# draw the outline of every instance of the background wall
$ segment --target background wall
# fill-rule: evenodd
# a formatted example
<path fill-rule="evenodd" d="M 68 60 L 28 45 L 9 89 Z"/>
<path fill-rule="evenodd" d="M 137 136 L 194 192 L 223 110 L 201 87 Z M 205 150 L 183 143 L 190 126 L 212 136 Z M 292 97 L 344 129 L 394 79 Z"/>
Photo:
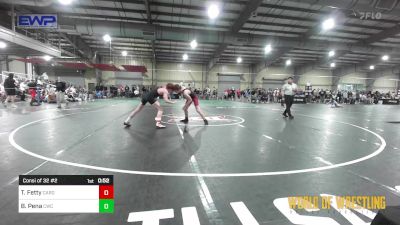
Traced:
<path fill-rule="evenodd" d="M 216 88 L 217 90 L 218 88 L 218 74 L 227 75 L 235 75 L 240 76 L 241 79 L 240 88 L 243 89 L 250 87 L 251 78 L 250 77 L 250 67 L 246 65 L 236 64 L 226 64 L 222 65 L 216 65 L 209 71 L 208 76 L 208 86 L 212 89 Z"/>
<path fill-rule="evenodd" d="M 203 88 L 204 86 L 205 72 L 203 72 L 203 65 L 199 64 L 194 64 L 172 63 L 158 63 L 156 66 L 156 85 L 162 85 L 166 83 L 182 83 L 186 86 L 193 86 L 197 88 Z"/>
<path fill-rule="evenodd" d="M 374 90 L 379 90 L 377 91 L 383 92 L 394 91 L 399 88 L 397 80 L 399 79 L 399 76 L 394 75 L 390 74 L 382 74 L 382 76 L 378 78 L 374 81 L 373 86 Z"/>
<path fill-rule="evenodd" d="M 26 73 L 25 63 L 20 61 L 15 60 L 10 62 L 9 63 L 9 71 L 15 72 L 18 73 Z M 9 56 L 9 58 L 18 58 L 15 56 Z"/>
<path fill-rule="evenodd" d="M 333 79 L 331 70 L 313 70 L 305 73 L 299 78 L 298 83 L 298 84 L 302 89 L 309 83 L 311 84 L 313 89 L 319 89 L 317 88 L 326 89 L 332 89 L 333 82 L 332 78 Z"/>
<path fill-rule="evenodd" d="M 283 80 L 290 76 L 293 76 L 293 72 L 294 72 L 293 68 L 287 67 L 269 67 L 263 69 L 255 75 L 253 87 L 259 88 L 272 89 L 281 88 L 283 83 Z"/>
<path fill-rule="evenodd" d="M 365 73 L 352 73 L 342 77 L 339 81 L 339 84 L 360 84 L 364 86 L 366 86 L 366 82 L 367 74 Z"/>
<path fill-rule="evenodd" d="M 72 84 L 77 87 L 81 86 L 82 87 L 86 87 L 85 72 L 83 71 L 73 69 L 69 69 L 61 67 L 55 67 L 50 66 L 46 67 L 38 67 L 37 71 L 39 75 L 43 75 L 45 72 L 47 75 L 49 80 L 56 81 L 59 76 L 61 80 Z"/>
<path fill-rule="evenodd" d="M 268 88 L 281 87 L 284 79 L 289 76 L 293 75 L 294 71 L 292 67 L 270 67 L 263 69 L 257 73 L 252 73 L 252 66 L 240 64 L 218 64 L 207 73 L 207 66 L 202 64 L 174 63 L 160 62 L 154 63 L 150 60 L 140 60 L 119 58 L 113 60 L 117 67 L 125 64 L 136 65 L 145 65 L 148 71 L 143 74 L 137 73 L 101 71 L 101 76 L 102 84 L 107 86 L 112 85 L 126 84 L 130 85 L 135 84 L 142 84 L 147 86 L 156 85 L 161 85 L 169 82 L 176 83 L 181 83 L 187 86 L 193 86 L 201 89 L 207 87 L 218 89 L 218 74 L 225 75 L 235 75 L 240 77 L 240 89 L 253 88 Z M 360 85 L 365 88 L 372 85 L 372 89 L 385 92 L 390 91 L 396 91 L 398 88 L 398 83 L 399 75 L 394 75 L 386 72 L 382 74 L 377 78 L 371 81 L 367 79 L 367 74 L 363 73 L 355 73 L 349 74 L 340 78 L 338 83 L 339 85 L 348 84 Z M 88 69 L 84 71 L 78 71 L 61 67 L 43 66 L 39 66 L 36 70 L 37 74 L 47 73 L 50 80 L 56 80 L 58 76 L 62 77 L 65 81 L 88 87 L 89 83 L 97 84 L 96 72 L 95 69 Z M 303 90 L 307 83 L 311 83 L 314 88 L 335 89 L 331 70 L 311 70 L 298 77 L 297 83 Z M 11 72 L 25 73 L 25 63 L 17 61 L 11 61 L 8 66 Z M 7 67 L 4 60 L 0 64 L 1 70 L 5 71 Z"/>
<path fill-rule="evenodd" d="M 85 88 L 88 88 L 89 84 L 89 83 L 93 83 L 95 86 L 97 82 L 96 75 L 96 71 L 93 69 L 90 70 L 86 70 L 84 74 L 85 82 Z"/>

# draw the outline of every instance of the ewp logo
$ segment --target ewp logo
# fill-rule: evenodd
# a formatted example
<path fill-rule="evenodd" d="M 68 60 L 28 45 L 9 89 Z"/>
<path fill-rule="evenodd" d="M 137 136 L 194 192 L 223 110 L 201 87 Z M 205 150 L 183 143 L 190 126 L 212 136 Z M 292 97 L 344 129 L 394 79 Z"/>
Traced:
<path fill-rule="evenodd" d="M 27 14 L 23 15 L 19 15 L 18 18 L 18 27 L 29 28 L 56 28 L 58 27 L 57 22 L 57 15 L 53 14 Z"/>

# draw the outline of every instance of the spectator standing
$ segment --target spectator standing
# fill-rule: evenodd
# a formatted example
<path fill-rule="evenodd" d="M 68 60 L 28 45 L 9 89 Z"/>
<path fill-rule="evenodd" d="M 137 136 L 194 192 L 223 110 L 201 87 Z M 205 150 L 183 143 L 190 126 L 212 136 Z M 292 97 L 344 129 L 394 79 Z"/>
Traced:
<path fill-rule="evenodd" d="M 325 98 L 326 94 L 325 90 L 321 89 L 320 94 L 320 99 L 321 103 L 325 104 L 323 103 L 325 103 Z"/>
<path fill-rule="evenodd" d="M 28 88 L 27 83 L 26 81 L 22 82 L 21 81 L 19 88 L 21 93 L 20 95 L 21 101 L 25 101 L 25 99 L 26 95 L 25 95 Z"/>
<path fill-rule="evenodd" d="M 360 100 L 360 93 L 357 89 L 355 96 L 356 98 L 356 102 L 358 102 L 359 104 Z"/>
<path fill-rule="evenodd" d="M 348 91 L 344 91 L 343 94 L 344 105 L 345 104 L 349 103 L 348 102 Z"/>
<path fill-rule="evenodd" d="M 278 94 L 278 101 L 280 102 L 282 107 L 284 107 L 283 95 L 282 94 L 282 89 L 279 89 Z"/>
<path fill-rule="evenodd" d="M 12 73 L 11 72 L 6 80 L 5 78 L 4 87 L 7 98 L 6 96 L 6 99 L 4 103 L 5 108 L 10 100 L 11 102 L 11 107 L 16 108 L 15 101 L 16 90 L 16 86 L 14 78 L 14 74 Z"/>
<path fill-rule="evenodd" d="M 130 89 L 128 85 L 126 85 L 125 88 L 125 97 L 129 97 L 129 93 Z"/>
<path fill-rule="evenodd" d="M 66 103 L 67 106 L 68 104 L 68 103 L 65 99 L 66 83 L 62 81 L 61 81 L 60 77 L 57 78 L 56 87 L 56 96 L 57 108 L 61 109 L 61 105 L 62 103 Z"/>
<path fill-rule="evenodd" d="M 339 103 L 342 103 L 342 95 L 341 91 L 338 91 L 337 94 L 337 98 Z"/>

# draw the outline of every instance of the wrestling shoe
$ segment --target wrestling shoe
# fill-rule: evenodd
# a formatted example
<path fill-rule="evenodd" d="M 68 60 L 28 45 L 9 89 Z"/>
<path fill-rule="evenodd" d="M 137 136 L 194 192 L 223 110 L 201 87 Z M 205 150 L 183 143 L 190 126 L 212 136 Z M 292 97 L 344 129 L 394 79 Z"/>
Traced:
<path fill-rule="evenodd" d="M 162 123 L 157 123 L 156 126 L 157 129 L 162 129 L 167 127 L 161 124 Z"/>

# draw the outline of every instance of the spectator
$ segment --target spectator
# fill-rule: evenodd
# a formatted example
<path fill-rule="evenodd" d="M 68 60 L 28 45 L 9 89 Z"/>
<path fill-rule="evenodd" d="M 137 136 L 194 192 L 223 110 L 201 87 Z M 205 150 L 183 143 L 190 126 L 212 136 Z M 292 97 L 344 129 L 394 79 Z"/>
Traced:
<path fill-rule="evenodd" d="M 129 93 L 130 89 L 128 85 L 125 85 L 125 97 L 129 97 Z"/>
<path fill-rule="evenodd" d="M 326 95 L 327 94 L 325 90 L 321 89 L 320 94 L 320 99 L 321 103 L 325 103 L 325 99 Z"/>
<path fill-rule="evenodd" d="M 62 81 L 61 80 L 59 76 L 58 79 L 56 83 L 56 96 L 57 108 L 61 109 L 61 104 L 64 103 L 68 104 L 65 99 L 66 83 Z"/>
<path fill-rule="evenodd" d="M 344 105 L 345 104 L 349 103 L 348 102 L 348 91 L 344 91 L 343 94 Z"/>
<path fill-rule="evenodd" d="M 16 88 L 16 83 L 14 79 L 14 74 L 12 73 L 11 72 L 6 80 L 5 78 L 4 87 L 7 98 L 6 96 L 6 99 L 4 103 L 5 108 L 10 100 L 12 105 L 12 107 L 15 108 L 16 108 L 15 102 Z"/>
<path fill-rule="evenodd" d="M 21 101 L 25 101 L 25 97 L 26 97 L 25 95 L 27 90 L 28 90 L 27 82 L 26 81 L 22 81 L 24 82 L 21 82 L 19 87 L 20 91 L 20 97 Z"/>
<path fill-rule="evenodd" d="M 360 103 L 360 96 L 361 98 L 360 93 L 357 89 L 356 93 L 355 98 L 356 96 L 356 102 L 359 103 Z"/>

